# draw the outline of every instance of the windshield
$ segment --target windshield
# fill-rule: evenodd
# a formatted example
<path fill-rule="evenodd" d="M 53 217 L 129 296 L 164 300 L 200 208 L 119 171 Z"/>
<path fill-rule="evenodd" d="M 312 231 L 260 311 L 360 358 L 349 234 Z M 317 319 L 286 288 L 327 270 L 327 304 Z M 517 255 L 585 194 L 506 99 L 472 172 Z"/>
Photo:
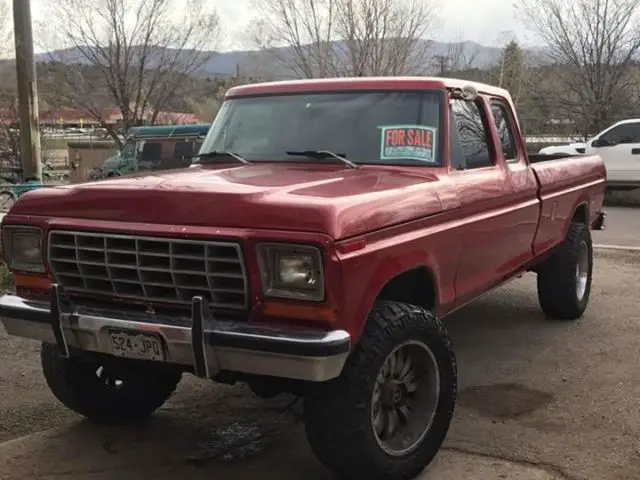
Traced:
<path fill-rule="evenodd" d="M 224 102 L 200 150 L 201 155 L 210 152 L 232 152 L 251 162 L 268 161 L 321 161 L 318 157 L 304 155 L 303 152 L 330 151 L 356 163 L 383 164 L 404 164 L 434 166 L 440 165 L 440 134 L 442 93 L 435 91 L 421 92 L 352 92 L 279 95 L 230 99 Z M 211 158 L 194 159 L 194 163 L 213 162 Z"/>
<path fill-rule="evenodd" d="M 137 142 L 134 140 L 130 140 L 125 143 L 122 147 L 120 152 L 120 156 L 123 158 L 134 158 L 136 155 L 136 148 Z"/>

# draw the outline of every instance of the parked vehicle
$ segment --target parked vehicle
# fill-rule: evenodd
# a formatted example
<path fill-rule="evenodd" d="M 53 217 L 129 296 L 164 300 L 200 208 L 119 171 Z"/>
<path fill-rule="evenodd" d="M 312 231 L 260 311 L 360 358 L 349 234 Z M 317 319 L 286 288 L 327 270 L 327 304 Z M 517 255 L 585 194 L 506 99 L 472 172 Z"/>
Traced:
<path fill-rule="evenodd" d="M 0 182 L 2 186 L 0 188 L 0 213 L 7 212 L 13 205 L 19 196 L 26 192 L 43 186 L 43 182 L 31 180 L 24 182 L 21 181 L 22 175 L 22 168 L 17 168 L 7 168 L 0 177 Z M 55 183 L 62 183 L 68 181 L 69 175 L 64 171 L 58 171 L 49 163 L 45 163 L 42 167 L 42 177 L 44 182 Z"/>
<path fill-rule="evenodd" d="M 211 124 L 197 124 L 195 125 L 180 125 L 133 127 L 127 132 L 125 142 L 120 152 L 116 155 L 106 160 L 100 168 L 95 169 L 89 173 L 90 180 L 97 180 L 105 178 L 143 172 L 183 168 L 189 165 L 193 157 L 197 152 Z"/>
<path fill-rule="evenodd" d="M 447 433 L 456 403 L 457 375 L 455 354 L 443 319 L 482 294 L 529 271 L 536 273 L 539 303 L 549 318 L 567 321 L 582 317 L 589 301 L 593 267 L 591 228 L 602 228 L 606 171 L 599 156 L 527 155 L 509 92 L 491 86 L 441 78 L 358 78 L 295 81 L 248 85 L 231 88 L 191 168 L 31 192 L 22 196 L 3 220 L 2 231 L 5 259 L 15 278 L 16 293 L 0 297 L 0 315 L 9 334 L 42 341 L 42 369 L 52 392 L 68 407 L 95 422 L 122 423 L 148 416 L 169 398 L 184 372 L 223 383 L 246 382 L 256 394 L 267 397 L 288 391 L 303 396 L 306 431 L 313 451 L 328 468 L 344 478 L 412 479 L 434 458 Z"/>
<path fill-rule="evenodd" d="M 597 154 L 603 159 L 607 172 L 608 186 L 612 188 L 625 189 L 640 188 L 640 118 L 620 121 L 603 130 L 588 141 L 583 143 L 573 143 L 565 145 L 543 147 L 538 153 L 543 154 L 567 154 L 576 155 L 585 154 L 590 155 Z"/>

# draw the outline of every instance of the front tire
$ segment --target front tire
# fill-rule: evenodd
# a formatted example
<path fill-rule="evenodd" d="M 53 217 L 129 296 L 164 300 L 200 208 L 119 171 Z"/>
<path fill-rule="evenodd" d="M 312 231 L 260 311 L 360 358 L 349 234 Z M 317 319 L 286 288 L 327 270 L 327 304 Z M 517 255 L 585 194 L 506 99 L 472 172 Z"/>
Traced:
<path fill-rule="evenodd" d="M 41 350 L 41 360 L 44 376 L 50 389 L 57 399 L 68 408 L 95 423 L 112 425 L 135 422 L 148 416 L 163 405 L 175 390 L 181 378 L 181 373 L 158 371 L 140 368 L 134 365 L 113 363 L 112 365 L 104 365 L 77 357 L 65 358 L 60 355 L 56 345 L 44 343 Z"/>
<path fill-rule="evenodd" d="M 567 236 L 556 252 L 544 262 L 538 272 L 537 279 L 538 296 L 540 305 L 546 316 L 550 318 L 564 320 L 575 320 L 582 316 L 587 307 L 591 290 L 593 263 L 593 252 L 591 235 L 588 226 L 582 223 L 572 222 Z"/>
<path fill-rule="evenodd" d="M 385 302 L 377 305 L 371 312 L 361 339 L 350 356 L 339 378 L 316 386 L 305 397 L 304 419 L 308 439 L 314 453 L 323 464 L 341 478 L 401 480 L 414 478 L 431 462 L 443 443 L 451 421 L 457 396 L 457 371 L 455 358 L 447 332 L 431 312 L 415 306 L 392 302 Z"/>

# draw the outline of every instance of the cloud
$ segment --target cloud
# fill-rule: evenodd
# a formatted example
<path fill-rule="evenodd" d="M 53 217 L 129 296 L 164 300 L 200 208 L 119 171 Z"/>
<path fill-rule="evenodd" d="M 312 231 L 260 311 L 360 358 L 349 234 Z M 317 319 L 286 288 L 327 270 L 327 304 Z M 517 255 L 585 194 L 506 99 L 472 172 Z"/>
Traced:
<path fill-rule="evenodd" d="M 525 40 L 525 32 L 523 26 L 515 19 L 512 0 L 485 0 L 476 2 L 468 0 L 448 0 L 441 10 L 439 27 L 429 36 L 433 39 L 441 41 L 456 41 L 461 39 L 477 42 L 486 45 L 499 45 L 502 31 L 513 31 L 520 40 Z M 247 25 L 256 14 L 252 5 L 252 0 L 227 0 L 217 3 L 216 7 L 221 17 L 224 29 L 224 42 L 221 46 L 223 50 L 231 50 L 243 47 L 245 43 L 243 37 Z M 33 21 L 44 20 L 45 4 L 53 0 L 31 0 Z M 500 25 L 500 30 L 496 30 L 496 25 Z"/>

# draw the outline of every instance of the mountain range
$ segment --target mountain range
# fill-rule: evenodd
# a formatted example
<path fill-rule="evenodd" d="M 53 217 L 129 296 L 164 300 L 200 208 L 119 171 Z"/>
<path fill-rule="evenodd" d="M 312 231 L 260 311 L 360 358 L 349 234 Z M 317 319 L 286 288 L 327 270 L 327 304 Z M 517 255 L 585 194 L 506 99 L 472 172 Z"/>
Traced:
<path fill-rule="evenodd" d="M 266 69 L 271 76 L 277 78 L 287 77 L 287 72 L 283 70 L 281 66 L 276 64 L 271 53 L 257 50 L 239 50 L 237 51 L 215 52 L 201 52 L 205 59 L 199 74 L 209 77 L 222 77 L 233 76 L 239 71 L 244 74 L 251 75 L 254 68 L 260 64 L 263 73 Z M 428 71 L 437 72 L 439 67 L 438 58 L 451 58 L 455 56 L 464 62 L 466 68 L 484 68 L 496 63 L 501 55 L 502 49 L 498 47 L 486 46 L 472 41 L 454 42 L 443 42 L 422 40 L 430 43 L 428 52 L 433 64 L 426 67 Z M 68 64 L 81 64 L 88 63 L 82 54 L 80 49 L 76 47 L 42 53 L 36 55 L 36 62 L 46 62 L 53 59 Z M 293 50 L 287 47 L 279 49 L 278 53 L 281 58 L 290 55 Z M 525 55 L 532 58 L 540 52 L 533 49 L 525 49 Z"/>

